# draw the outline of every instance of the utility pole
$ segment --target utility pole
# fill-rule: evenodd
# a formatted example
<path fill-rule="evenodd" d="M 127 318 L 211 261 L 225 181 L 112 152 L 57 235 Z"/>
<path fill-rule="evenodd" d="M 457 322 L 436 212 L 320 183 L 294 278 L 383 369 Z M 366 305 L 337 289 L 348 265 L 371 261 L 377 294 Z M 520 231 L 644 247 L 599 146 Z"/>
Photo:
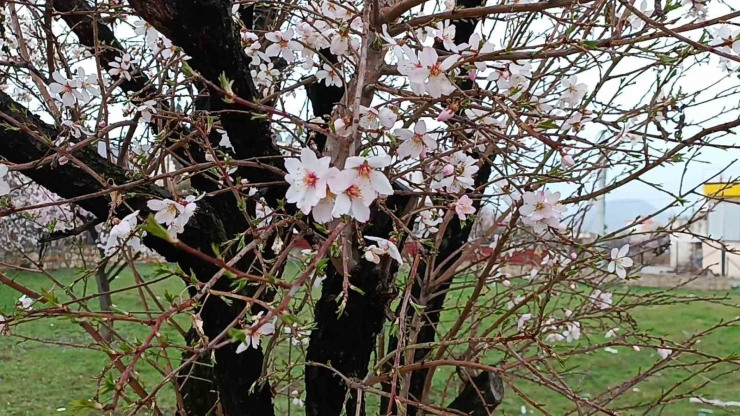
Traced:
<path fill-rule="evenodd" d="M 606 234 L 606 206 L 605 199 L 606 195 L 603 194 L 597 197 L 596 206 L 596 231 L 598 235 L 602 236 Z M 598 190 L 606 189 L 606 177 L 607 169 L 606 165 L 607 161 L 606 155 L 602 155 L 599 159 L 598 163 L 601 167 L 598 172 L 596 181 Z M 605 141 L 605 137 L 608 132 L 607 130 L 601 132 L 599 139 L 599 145 Z"/>

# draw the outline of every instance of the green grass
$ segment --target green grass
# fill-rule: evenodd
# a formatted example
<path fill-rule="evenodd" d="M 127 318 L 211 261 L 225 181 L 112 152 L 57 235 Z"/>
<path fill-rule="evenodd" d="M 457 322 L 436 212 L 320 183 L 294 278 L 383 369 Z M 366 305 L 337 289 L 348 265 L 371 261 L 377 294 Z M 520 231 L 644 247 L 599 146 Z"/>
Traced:
<path fill-rule="evenodd" d="M 656 306 L 639 306 L 629 312 L 638 325 L 637 332 L 681 343 L 697 332 L 705 330 L 717 324 L 740 316 L 740 293 L 732 293 L 674 290 L 669 295 L 712 297 L 717 299 L 725 298 L 722 303 L 705 301 Z M 660 358 L 654 349 L 643 347 L 638 353 L 627 346 L 619 346 L 615 355 L 602 349 L 564 359 L 559 366 L 556 360 L 550 362 L 575 393 L 584 398 L 592 397 L 635 377 L 652 367 Z M 692 416 L 701 415 L 701 409 L 710 408 L 712 416 L 719 415 L 740 414 L 740 407 L 730 407 L 723 409 L 689 402 L 689 398 L 698 396 L 725 401 L 740 401 L 740 372 L 737 365 L 722 363 L 709 372 L 685 382 L 671 394 L 688 393 L 690 389 L 701 387 L 698 391 L 674 402 L 653 408 L 648 415 Z M 607 408 L 655 402 L 664 391 L 690 376 L 690 370 L 674 368 L 663 370 L 637 385 L 638 390 L 629 389 Z M 704 353 L 721 357 L 740 356 L 740 328 L 736 325 L 718 329 L 705 336 L 695 348 Z M 560 394 L 524 379 L 509 376 L 515 380 L 515 386 L 552 414 L 559 415 L 573 410 L 573 402 Z M 449 298 L 442 319 L 443 334 L 459 316 L 457 312 L 467 299 L 471 290 L 461 289 Z M 497 409 L 501 414 L 521 415 L 521 405 L 537 414 L 542 414 L 507 388 L 505 402 Z M 607 341 L 604 331 L 597 333 L 585 332 L 577 344 L 557 343 L 553 349 L 557 352 L 568 352 L 576 345 L 583 347 Z M 614 290 L 614 300 L 618 299 L 617 292 L 638 296 L 655 293 L 657 289 L 634 287 L 623 287 Z M 436 403 L 445 403 L 450 400 L 440 400 L 439 392 L 443 391 L 447 377 L 435 377 Z M 688 364 L 697 361 L 697 356 L 685 354 L 671 364 Z M 482 362 L 495 364 L 504 354 L 492 351 Z M 620 415 L 642 415 L 644 409 L 622 411 Z M 445 368 L 440 374 L 453 375 L 453 369 Z M 449 389 L 448 397 L 457 391 L 453 384 Z M 484 326 L 494 320 L 494 316 L 484 319 Z M 617 325 L 612 324 L 605 327 L 612 328 Z M 465 351 L 464 345 L 457 351 Z M 528 373 L 522 369 L 517 373 Z"/>
<path fill-rule="evenodd" d="M 24 323 L 14 329 L 13 334 L 94 348 L 85 349 L 62 345 L 54 345 L 13 337 L 0 337 L 0 416 L 65 414 L 57 408 L 71 409 L 70 402 L 91 398 L 98 389 L 98 377 L 108 362 L 106 355 L 95 349 L 88 336 L 79 325 L 66 319 L 46 318 Z M 589 397 L 632 377 L 653 365 L 657 359 L 656 351 L 645 349 L 637 353 L 626 347 L 618 347 L 618 355 L 600 351 L 563 361 L 564 377 L 580 396 Z M 738 308 L 703 302 L 670 306 L 640 307 L 632 312 L 641 330 L 678 341 L 686 339 L 693 332 L 740 315 Z M 686 370 L 670 369 L 639 385 L 639 391 L 630 390 L 617 400 L 617 404 L 649 402 L 687 375 Z M 730 374 L 711 380 L 714 372 L 686 383 L 683 389 L 709 381 L 701 391 L 704 396 L 725 401 L 740 401 L 740 373 Z M 719 330 L 706 337 L 698 347 L 705 352 L 724 356 L 740 353 L 740 329 L 732 327 Z M 516 386 L 545 406 L 548 411 L 557 415 L 570 408 L 569 401 L 557 394 L 520 378 L 516 382 Z M 708 406 L 689 403 L 688 398 L 654 410 L 649 414 L 660 415 L 694 416 Z M 114 294 L 113 301 L 118 309 L 133 312 L 143 311 L 137 290 Z M 11 275 L 19 282 L 38 291 L 51 288 L 53 283 L 43 275 L 20 273 Z M 520 406 L 527 404 L 508 388 L 505 401 L 497 414 L 521 415 Z M 0 313 L 7 315 L 12 311 L 19 294 L 7 287 L 0 286 Z M 454 293 L 447 305 L 451 309 L 443 315 L 443 326 L 449 327 L 457 316 L 454 308 L 465 301 L 466 289 Z M 179 293 L 184 289 L 183 283 L 174 277 L 151 286 L 154 293 L 164 298 L 164 292 Z M 149 328 L 134 324 L 117 323 L 116 328 L 128 338 L 141 340 L 148 334 Z M 448 402 L 439 398 L 454 370 L 448 367 L 439 370 L 435 379 L 435 402 Z M 150 388 L 162 378 L 153 367 L 145 364 L 137 367 L 142 382 Z M 158 401 L 169 415 L 174 408 L 174 393 L 168 385 L 160 393 Z M 74 287 L 76 297 L 95 292 L 94 278 L 90 277 L 85 290 L 85 282 L 77 282 Z M 129 271 L 125 271 L 112 284 L 113 289 L 130 286 L 135 280 Z M 67 286 L 76 279 L 74 270 L 62 270 L 54 273 L 55 278 Z M 145 279 L 153 279 L 154 266 L 141 265 L 140 272 Z M 180 345 L 182 340 L 174 329 L 167 327 L 161 331 Z M 275 363 L 287 362 L 287 347 L 281 346 L 276 352 L 279 356 Z M 711 416 L 738 413 L 740 408 L 715 409 Z M 179 363 L 179 352 L 168 350 L 169 359 L 174 367 Z M 455 394 L 457 383 L 455 377 L 447 389 L 447 398 Z M 603 334 L 589 334 L 591 343 L 603 341 Z M 277 404 L 284 410 L 288 400 L 282 397 Z M 731 302 L 740 303 L 740 296 L 732 293 Z M 629 288 L 634 293 L 647 293 L 647 289 Z M 297 367 L 292 372 L 298 379 L 303 370 Z M 165 357 L 153 357 L 160 365 L 165 363 Z M 302 414 L 303 410 L 293 407 L 292 415 Z M 496 352 L 483 361 L 495 362 Z M 118 371 L 111 371 L 111 376 L 118 377 Z M 625 412 L 622 414 L 642 414 L 642 412 Z M 584 337 L 581 341 L 585 346 L 589 341 Z"/>
<path fill-rule="evenodd" d="M 60 414 L 58 408 L 70 408 L 73 401 L 90 399 L 98 389 L 98 376 L 110 361 L 102 351 L 59 345 L 53 345 L 11 337 L 0 337 L 0 415 L 33 415 Z M 18 325 L 13 332 L 23 336 L 95 348 L 90 336 L 76 323 L 60 318 L 45 318 Z M 113 303 L 119 309 L 133 312 L 142 310 L 140 299 L 136 290 L 113 294 Z M 23 273 L 15 275 L 16 281 L 39 292 L 50 289 L 54 285 L 45 275 Z M 20 294 L 0 284 L 0 310 L 5 315 L 12 311 Z M 160 296 L 167 290 L 173 293 L 179 293 L 185 285 L 174 277 L 151 285 L 153 292 Z M 128 337 L 142 339 L 148 334 L 148 328 L 136 324 L 118 322 L 115 328 Z M 145 364 L 136 366 L 143 380 L 152 385 L 161 378 L 153 367 Z M 124 271 L 111 285 L 113 290 L 129 286 L 135 282 L 130 271 Z M 90 277 L 85 291 L 85 282 L 78 282 L 74 288 L 75 296 L 94 293 L 96 288 L 94 278 Z M 55 278 L 67 286 L 75 280 L 74 270 L 61 270 L 54 273 Z M 160 399 L 165 408 L 174 408 L 174 395 L 171 387 L 167 387 L 161 392 Z M 154 270 L 152 266 L 142 265 L 139 270 L 143 276 L 151 276 Z M 164 327 L 163 332 L 173 337 L 180 337 L 172 328 Z M 171 355 L 175 365 L 179 357 L 174 350 Z M 54 291 L 61 300 L 65 298 L 58 289 Z M 98 307 L 98 301 L 89 302 L 91 307 Z"/>

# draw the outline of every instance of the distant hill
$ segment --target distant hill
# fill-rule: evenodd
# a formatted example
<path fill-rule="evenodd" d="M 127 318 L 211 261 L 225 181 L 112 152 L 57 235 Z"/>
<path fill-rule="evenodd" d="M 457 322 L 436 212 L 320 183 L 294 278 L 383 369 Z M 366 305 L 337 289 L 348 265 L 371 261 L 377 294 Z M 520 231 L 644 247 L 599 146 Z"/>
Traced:
<path fill-rule="evenodd" d="M 608 232 L 624 227 L 629 222 L 634 221 L 637 217 L 649 215 L 653 214 L 659 209 L 644 200 L 638 199 L 629 199 L 611 200 L 607 199 L 606 204 L 606 224 Z M 598 233 L 595 208 L 593 205 L 586 215 L 583 224 L 583 231 Z M 662 213 L 655 218 L 658 223 L 665 224 L 669 221 L 672 215 L 672 210 Z"/>

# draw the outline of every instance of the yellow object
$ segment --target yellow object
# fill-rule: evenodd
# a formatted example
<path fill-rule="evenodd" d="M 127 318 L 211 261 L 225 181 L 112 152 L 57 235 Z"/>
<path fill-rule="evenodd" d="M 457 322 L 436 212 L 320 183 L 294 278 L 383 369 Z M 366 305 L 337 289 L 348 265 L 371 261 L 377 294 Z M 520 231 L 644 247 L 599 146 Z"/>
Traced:
<path fill-rule="evenodd" d="M 709 183 L 704 185 L 704 194 L 708 196 L 717 197 L 740 197 L 740 183 Z"/>

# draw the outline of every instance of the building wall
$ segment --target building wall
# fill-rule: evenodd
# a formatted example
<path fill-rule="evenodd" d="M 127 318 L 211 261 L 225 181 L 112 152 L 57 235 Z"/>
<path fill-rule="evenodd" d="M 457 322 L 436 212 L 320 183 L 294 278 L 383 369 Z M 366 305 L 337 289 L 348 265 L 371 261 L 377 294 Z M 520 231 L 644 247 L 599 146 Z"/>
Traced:
<path fill-rule="evenodd" d="M 702 248 L 702 252 L 703 256 L 702 261 L 703 267 L 707 269 L 717 276 L 722 275 L 722 249 L 717 243 L 703 243 Z M 740 278 L 740 242 L 725 242 L 727 249 L 725 253 L 725 276 L 736 278 Z"/>
<path fill-rule="evenodd" d="M 93 245 L 88 245 L 79 247 L 52 246 L 47 249 L 41 262 L 46 270 L 54 270 L 62 268 L 69 268 L 94 267 L 100 259 L 99 249 Z M 34 263 L 39 263 L 39 258 L 38 253 L 30 250 L 23 254 L 17 251 L 4 251 L 0 250 L 0 269 L 3 268 L 2 264 L 13 266 L 34 267 Z M 147 251 L 137 258 L 137 262 L 150 263 L 164 263 L 165 259 L 152 251 Z"/>

